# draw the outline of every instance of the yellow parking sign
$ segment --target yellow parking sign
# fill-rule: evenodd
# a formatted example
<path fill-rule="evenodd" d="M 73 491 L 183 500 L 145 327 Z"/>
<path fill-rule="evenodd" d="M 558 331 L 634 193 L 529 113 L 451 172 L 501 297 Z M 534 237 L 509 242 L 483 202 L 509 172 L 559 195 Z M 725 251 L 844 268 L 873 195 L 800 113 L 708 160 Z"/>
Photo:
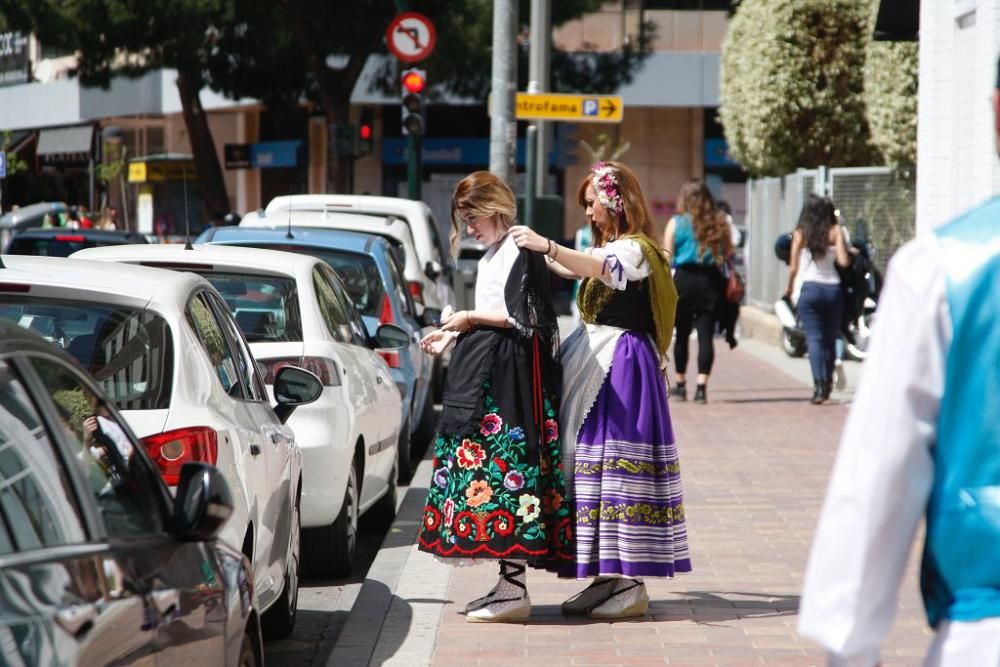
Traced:
<path fill-rule="evenodd" d="M 590 122 L 621 123 L 623 116 L 624 105 L 621 97 L 600 95 L 554 94 L 534 94 L 517 92 L 515 106 L 517 120 L 537 119 L 542 120 L 557 120 L 575 122 Z"/>

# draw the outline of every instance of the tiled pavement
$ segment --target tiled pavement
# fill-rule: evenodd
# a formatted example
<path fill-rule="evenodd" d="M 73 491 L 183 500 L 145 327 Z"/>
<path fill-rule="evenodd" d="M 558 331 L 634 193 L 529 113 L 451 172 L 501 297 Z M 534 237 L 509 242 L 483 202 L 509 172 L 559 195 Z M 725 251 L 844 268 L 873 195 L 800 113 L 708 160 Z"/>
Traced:
<path fill-rule="evenodd" d="M 679 447 L 694 572 L 671 580 L 646 579 L 652 603 L 646 619 L 612 623 L 561 616 L 558 605 L 585 584 L 529 570 L 528 582 L 533 604 L 531 621 L 523 625 L 467 624 L 461 612 L 465 602 L 487 590 L 496 579 L 496 564 L 490 563 L 452 569 L 411 548 L 392 607 L 378 636 L 369 664 L 499 665 L 640 664 L 700 665 L 823 664 L 823 652 L 798 636 L 796 628 L 799 595 L 809 546 L 847 406 L 841 404 L 809 405 L 810 388 L 742 347 L 732 352 L 718 350 L 716 372 L 709 387 L 709 405 L 672 401 L 671 411 Z M 893 631 L 882 647 L 884 665 L 918 665 L 929 641 L 916 584 L 916 560 L 912 557 Z M 363 663 L 362 654 L 341 653 L 341 658 L 353 657 Z"/>

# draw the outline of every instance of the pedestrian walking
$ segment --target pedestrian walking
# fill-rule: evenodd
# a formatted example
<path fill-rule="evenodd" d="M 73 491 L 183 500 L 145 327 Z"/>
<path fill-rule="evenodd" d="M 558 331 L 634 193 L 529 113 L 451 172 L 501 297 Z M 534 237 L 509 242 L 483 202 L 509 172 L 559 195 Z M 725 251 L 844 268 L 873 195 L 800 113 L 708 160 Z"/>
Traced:
<path fill-rule="evenodd" d="M 525 565 L 552 567 L 571 558 L 572 523 L 565 490 L 558 420 L 558 324 L 549 293 L 549 277 L 542 256 L 519 249 L 509 232 L 517 211 L 514 195 L 502 180 L 488 172 L 475 172 L 458 183 L 452 201 L 452 251 L 456 251 L 462 228 L 488 248 L 478 265 L 474 309 L 445 314 L 440 328 L 423 338 L 422 348 L 435 355 L 454 345 L 443 393 L 442 412 L 434 442 L 433 471 L 418 548 L 446 559 L 500 559 L 500 578 L 492 591 L 466 605 L 467 620 L 479 622 L 511 622 L 528 620 L 531 602 L 526 588 Z"/>
<path fill-rule="evenodd" d="M 610 619 L 644 615 L 650 601 L 642 576 L 668 577 L 691 571 L 678 458 L 668 407 L 665 369 L 677 298 L 666 256 L 652 237 L 651 218 L 636 174 L 620 162 L 598 162 L 591 168 L 580 202 L 590 223 L 593 246 L 584 253 L 565 248 L 523 226 L 511 230 L 517 245 L 547 255 L 551 271 L 567 278 L 582 277 L 578 303 L 583 322 L 561 346 L 564 388 L 561 415 L 567 463 L 567 490 L 573 502 L 575 521 L 575 559 L 557 569 L 560 576 L 594 579 L 587 588 L 562 604 L 563 613 Z"/>
<path fill-rule="evenodd" d="M 669 220 L 664 233 L 663 246 L 672 257 L 676 273 L 674 277 L 679 297 L 676 315 L 676 337 L 674 347 L 676 381 L 672 394 L 681 400 L 687 399 L 686 371 L 688 363 L 690 334 L 695 329 L 698 338 L 697 383 L 693 401 L 700 403 L 707 403 L 707 385 L 714 362 L 714 335 L 720 312 L 725 300 L 725 280 L 722 268 L 733 252 L 730 228 L 716 207 L 713 196 L 705 183 L 698 179 L 689 179 L 679 192 L 677 213 Z"/>
<path fill-rule="evenodd" d="M 797 303 L 797 309 L 806 333 L 809 360 L 814 384 L 812 404 L 820 404 L 830 398 L 837 355 L 836 343 L 842 324 L 844 303 L 840 283 L 840 276 L 835 266 L 846 267 L 851 265 L 843 228 L 837 221 L 836 209 L 829 198 L 810 194 L 801 211 L 797 227 L 792 234 L 789 275 L 785 296 L 791 298 L 797 278 L 801 270 L 801 288 Z"/>
<path fill-rule="evenodd" d="M 800 610 L 799 632 L 821 643 L 831 654 L 831 664 L 874 665 L 880 663 L 879 644 L 893 624 L 900 584 L 922 512 L 926 518 L 920 581 L 928 622 L 937 631 L 924 664 L 948 667 L 1000 664 L 1000 576 L 996 561 L 1000 552 L 1000 461 L 996 452 L 1000 437 L 1000 373 L 1000 197 L 996 197 L 902 247 L 891 260 L 863 376 L 848 418 L 810 556 Z M 1000 61 L 992 102 L 1000 151 Z"/>

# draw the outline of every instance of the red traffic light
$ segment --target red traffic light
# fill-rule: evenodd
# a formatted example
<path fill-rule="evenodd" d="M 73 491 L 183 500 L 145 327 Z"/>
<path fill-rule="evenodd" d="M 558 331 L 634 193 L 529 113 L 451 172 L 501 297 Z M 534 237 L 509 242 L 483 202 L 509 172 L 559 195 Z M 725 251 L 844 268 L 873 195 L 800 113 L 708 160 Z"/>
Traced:
<path fill-rule="evenodd" d="M 359 129 L 359 135 L 362 140 L 370 140 L 372 137 L 372 126 L 369 124 L 362 124 Z"/>
<path fill-rule="evenodd" d="M 418 70 L 412 69 L 403 73 L 401 81 L 404 89 L 409 92 L 417 94 L 423 92 L 426 85 L 426 79 L 424 73 Z"/>

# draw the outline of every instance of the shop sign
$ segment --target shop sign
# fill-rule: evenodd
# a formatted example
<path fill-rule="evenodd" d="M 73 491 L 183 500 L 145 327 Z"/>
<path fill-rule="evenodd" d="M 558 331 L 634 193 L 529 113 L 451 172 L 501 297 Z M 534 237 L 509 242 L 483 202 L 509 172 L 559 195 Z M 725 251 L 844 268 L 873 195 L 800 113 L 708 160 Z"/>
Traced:
<path fill-rule="evenodd" d="M 243 169 L 251 167 L 251 152 L 252 144 L 246 143 L 233 144 L 227 142 L 224 146 L 224 160 L 226 169 Z"/>
<path fill-rule="evenodd" d="M 193 160 L 171 160 L 169 161 L 135 161 L 129 163 L 128 172 L 128 182 L 133 183 L 151 183 L 192 181 L 196 180 L 196 172 Z"/>
<path fill-rule="evenodd" d="M 276 141 L 255 143 L 251 145 L 251 168 L 284 168 L 300 166 L 303 142 L 299 140 L 292 140 L 288 141 Z"/>
<path fill-rule="evenodd" d="M 7 86 L 28 83 L 30 79 L 30 62 L 27 36 L 18 31 L 0 32 L 0 86 Z"/>

